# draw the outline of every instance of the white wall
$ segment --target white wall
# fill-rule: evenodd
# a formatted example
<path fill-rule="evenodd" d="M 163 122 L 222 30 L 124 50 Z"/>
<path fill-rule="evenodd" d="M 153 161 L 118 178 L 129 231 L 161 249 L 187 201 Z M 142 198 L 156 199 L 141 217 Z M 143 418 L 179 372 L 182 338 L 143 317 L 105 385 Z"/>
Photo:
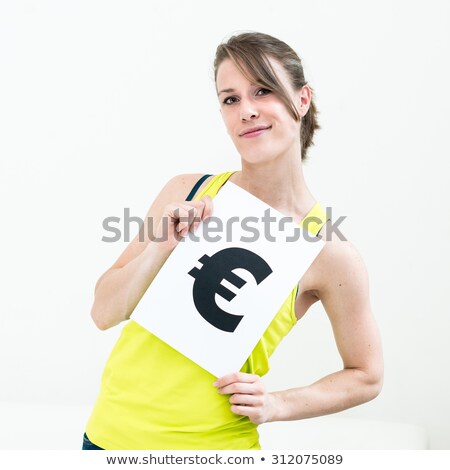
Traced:
<path fill-rule="evenodd" d="M 244 3 L 233 0 L 220 4 L 205 1 L 125 2 L 92 0 L 79 2 L 0 2 L 0 181 L 1 223 L 0 400 L 76 404 L 94 404 L 103 366 L 123 326 L 103 332 L 97 330 L 89 316 L 95 282 L 122 252 L 127 243 L 103 243 L 102 219 L 112 215 L 122 217 L 125 206 L 142 218 L 159 189 L 173 174 L 189 172 L 215 173 L 239 168 L 239 157 L 223 128 L 214 91 L 212 64 L 216 46 L 234 31 L 253 30 L 272 34 L 289 43 L 302 57 L 307 77 L 316 93 L 322 127 L 305 169 L 309 185 L 317 199 L 333 209 L 334 216 L 347 215 L 343 228 L 365 258 L 370 273 L 372 305 L 383 337 L 386 371 L 383 393 L 374 401 L 347 411 L 343 415 L 425 425 L 433 449 L 450 449 L 449 321 L 447 301 L 449 272 L 448 161 L 450 35 L 448 25 L 450 6 L 445 0 L 424 2 L 288 1 Z M 324 310 L 316 303 L 275 353 L 266 382 L 271 390 L 304 385 L 342 367 Z"/>

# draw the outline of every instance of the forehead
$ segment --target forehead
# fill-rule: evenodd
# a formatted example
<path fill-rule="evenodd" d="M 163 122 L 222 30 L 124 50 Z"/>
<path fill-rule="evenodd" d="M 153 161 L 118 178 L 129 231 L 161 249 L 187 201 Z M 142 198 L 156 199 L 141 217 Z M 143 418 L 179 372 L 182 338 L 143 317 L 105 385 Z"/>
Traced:
<path fill-rule="evenodd" d="M 218 92 L 226 89 L 230 91 L 247 85 L 254 84 L 254 82 L 247 79 L 240 71 L 231 59 L 225 59 L 220 65 L 217 72 L 217 78 L 216 83 Z M 267 57 L 277 77 L 284 85 L 289 87 L 289 80 L 286 72 L 281 64 L 275 59 L 271 57 Z M 249 78 L 254 74 L 248 73 Z"/>

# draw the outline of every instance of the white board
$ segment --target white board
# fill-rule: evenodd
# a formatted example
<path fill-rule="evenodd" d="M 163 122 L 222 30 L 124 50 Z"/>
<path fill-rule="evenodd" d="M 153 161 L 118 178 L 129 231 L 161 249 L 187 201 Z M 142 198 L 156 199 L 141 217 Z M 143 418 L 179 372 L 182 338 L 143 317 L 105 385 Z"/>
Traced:
<path fill-rule="evenodd" d="M 240 370 L 253 349 L 287 297 L 323 247 L 324 242 L 303 230 L 298 224 L 286 220 L 285 216 L 240 187 L 229 181 L 219 191 L 213 200 L 213 213 L 211 218 L 201 223 L 195 233 L 191 234 L 178 244 L 143 296 L 130 317 L 175 349 L 218 377 Z M 279 221 L 284 218 L 286 223 L 279 227 Z M 220 221 L 223 225 L 223 231 L 218 231 Z M 269 224 L 267 216 L 275 218 Z"/>

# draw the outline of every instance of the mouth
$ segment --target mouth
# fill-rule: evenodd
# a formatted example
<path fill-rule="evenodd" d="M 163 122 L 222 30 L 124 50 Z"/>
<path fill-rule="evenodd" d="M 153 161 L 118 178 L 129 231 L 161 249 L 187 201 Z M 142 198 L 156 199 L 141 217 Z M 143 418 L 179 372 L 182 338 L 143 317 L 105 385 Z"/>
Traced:
<path fill-rule="evenodd" d="M 241 135 L 241 137 L 248 138 L 256 137 L 260 135 L 266 131 L 270 130 L 273 127 L 271 126 L 270 126 L 266 128 L 262 128 L 251 132 L 246 133 Z"/>

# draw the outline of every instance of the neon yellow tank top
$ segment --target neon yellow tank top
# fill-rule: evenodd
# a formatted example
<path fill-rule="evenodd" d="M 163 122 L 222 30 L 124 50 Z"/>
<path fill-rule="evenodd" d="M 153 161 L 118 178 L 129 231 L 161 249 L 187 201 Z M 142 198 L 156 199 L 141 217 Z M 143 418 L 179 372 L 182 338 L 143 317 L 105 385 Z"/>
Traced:
<path fill-rule="evenodd" d="M 212 384 L 217 378 L 165 343 L 131 319 L 123 328 L 120 336 L 109 357 L 102 374 L 100 391 L 86 427 L 86 434 L 92 442 L 103 449 L 114 450 L 172 450 L 181 449 L 242 450 L 261 449 L 257 427 L 248 417 L 237 415 L 230 411 L 229 396 L 219 394 Z M 279 343 L 296 323 L 294 307 L 297 290 L 296 284 L 241 369 L 242 372 L 264 375 L 269 371 L 269 358 Z M 312 216 L 316 222 L 309 220 L 307 228 L 315 236 L 326 221 L 326 213 L 317 202 L 301 223 Z M 214 198 L 220 188 L 235 171 L 216 175 L 194 199 L 197 200 L 206 194 Z"/>

